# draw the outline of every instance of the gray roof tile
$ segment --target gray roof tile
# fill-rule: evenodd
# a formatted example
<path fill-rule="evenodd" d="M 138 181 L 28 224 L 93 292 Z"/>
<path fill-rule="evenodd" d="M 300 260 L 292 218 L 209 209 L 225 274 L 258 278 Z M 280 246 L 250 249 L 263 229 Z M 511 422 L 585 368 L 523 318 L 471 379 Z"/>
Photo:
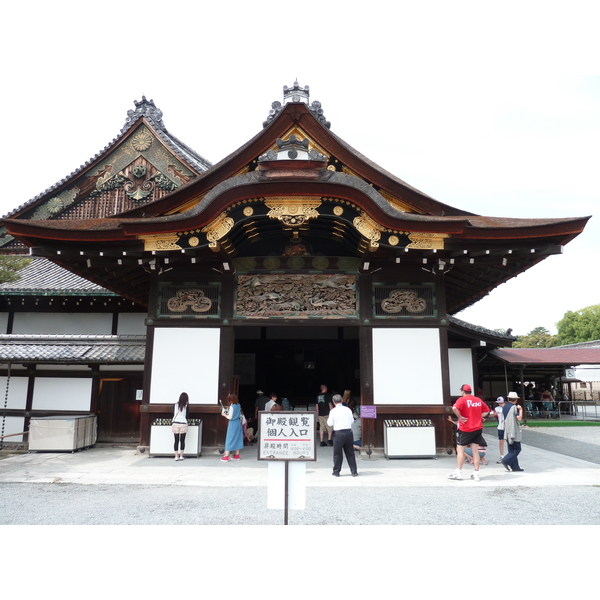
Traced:
<path fill-rule="evenodd" d="M 21 276 L 17 281 L 0 284 L 0 294 L 36 294 L 85 295 L 116 296 L 116 294 L 69 271 L 44 258 L 32 258 L 31 262 L 19 272 Z"/>
<path fill-rule="evenodd" d="M 0 335 L 0 362 L 14 362 L 87 364 L 91 363 L 102 364 L 143 364 L 145 356 L 146 335 L 38 335 L 34 334 L 20 335 L 6 335 Z"/>

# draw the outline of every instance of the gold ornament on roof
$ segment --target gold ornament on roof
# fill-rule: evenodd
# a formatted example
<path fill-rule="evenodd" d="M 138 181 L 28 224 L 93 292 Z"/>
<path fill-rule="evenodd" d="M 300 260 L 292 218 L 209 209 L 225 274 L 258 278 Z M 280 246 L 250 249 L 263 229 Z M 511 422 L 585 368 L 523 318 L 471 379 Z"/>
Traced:
<path fill-rule="evenodd" d="M 407 232 L 409 238 L 411 242 L 407 247 L 413 249 L 444 249 L 444 240 L 447 235 L 445 234 L 436 234 L 420 232 Z"/>
<path fill-rule="evenodd" d="M 144 246 L 144 251 L 156 251 L 179 250 L 183 249 L 178 243 L 180 238 L 177 234 L 153 234 L 143 236 Z"/>
<path fill-rule="evenodd" d="M 223 212 L 212 222 L 201 230 L 204 233 L 206 233 L 207 240 L 209 241 L 209 248 L 213 248 L 217 247 L 217 241 L 226 236 L 228 232 L 232 229 L 235 223 L 233 219 Z"/>
<path fill-rule="evenodd" d="M 304 225 L 308 220 L 319 216 L 317 209 L 321 204 L 321 198 L 295 196 L 291 197 L 282 197 L 272 198 L 264 203 L 270 210 L 267 217 L 280 220 L 284 225 L 292 227 Z"/>
<path fill-rule="evenodd" d="M 147 150 L 151 146 L 153 139 L 151 134 L 147 130 L 142 130 L 134 135 L 132 139 L 132 144 L 135 150 L 141 152 Z"/>
<path fill-rule="evenodd" d="M 381 232 L 384 228 L 371 219 L 364 211 L 360 216 L 356 217 L 353 222 L 354 227 L 366 238 L 369 240 L 371 248 L 375 248 L 379 247 L 379 241 L 381 237 Z"/>

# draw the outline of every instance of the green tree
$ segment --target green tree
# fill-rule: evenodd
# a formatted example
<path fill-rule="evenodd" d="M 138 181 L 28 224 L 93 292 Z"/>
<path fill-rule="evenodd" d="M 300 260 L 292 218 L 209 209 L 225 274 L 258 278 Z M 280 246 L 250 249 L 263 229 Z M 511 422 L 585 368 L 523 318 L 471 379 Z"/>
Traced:
<path fill-rule="evenodd" d="M 513 347 L 518 348 L 548 348 L 559 345 L 559 336 L 553 335 L 544 327 L 537 327 L 524 336 L 519 336 L 516 342 L 513 343 Z"/>
<path fill-rule="evenodd" d="M 0 255 L 0 283 L 3 283 L 17 281 L 20 277 L 19 271 L 27 265 L 30 261 L 30 259 L 15 255 Z"/>
<path fill-rule="evenodd" d="M 558 333 L 561 344 L 570 344 L 596 340 L 600 340 L 600 304 L 573 311 L 568 311 L 557 324 Z"/>

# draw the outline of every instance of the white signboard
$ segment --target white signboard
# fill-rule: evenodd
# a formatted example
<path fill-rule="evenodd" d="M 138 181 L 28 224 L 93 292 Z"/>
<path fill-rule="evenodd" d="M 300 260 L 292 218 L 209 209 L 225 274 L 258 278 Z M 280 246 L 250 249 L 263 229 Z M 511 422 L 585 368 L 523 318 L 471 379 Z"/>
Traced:
<path fill-rule="evenodd" d="M 286 411 L 264 411 L 259 413 L 259 433 L 258 460 L 287 460 L 316 461 L 316 412 Z"/>

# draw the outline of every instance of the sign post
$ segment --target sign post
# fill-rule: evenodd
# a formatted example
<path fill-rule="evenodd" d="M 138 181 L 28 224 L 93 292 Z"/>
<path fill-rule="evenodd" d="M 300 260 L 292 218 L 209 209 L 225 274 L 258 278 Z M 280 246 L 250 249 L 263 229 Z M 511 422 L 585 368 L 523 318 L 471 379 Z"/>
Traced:
<path fill-rule="evenodd" d="M 286 411 L 260 411 L 259 416 L 259 431 L 258 460 L 270 461 L 269 468 L 269 508 L 279 508 L 283 505 L 284 513 L 284 524 L 288 525 L 288 512 L 290 505 L 290 490 L 292 490 L 292 507 L 304 508 L 304 489 L 305 461 L 316 461 L 316 412 Z M 283 478 L 283 503 L 280 492 L 281 474 Z M 283 467 L 283 473 L 278 468 Z M 300 499 L 300 489 L 303 495 Z"/>
<path fill-rule="evenodd" d="M 375 420 L 377 417 L 377 411 L 375 405 L 361 405 L 360 410 L 360 419 L 371 419 Z M 371 459 L 372 451 L 372 447 L 371 442 L 367 447 L 366 452 L 370 461 Z M 371 427 L 370 431 L 372 434 L 373 430 Z"/>

